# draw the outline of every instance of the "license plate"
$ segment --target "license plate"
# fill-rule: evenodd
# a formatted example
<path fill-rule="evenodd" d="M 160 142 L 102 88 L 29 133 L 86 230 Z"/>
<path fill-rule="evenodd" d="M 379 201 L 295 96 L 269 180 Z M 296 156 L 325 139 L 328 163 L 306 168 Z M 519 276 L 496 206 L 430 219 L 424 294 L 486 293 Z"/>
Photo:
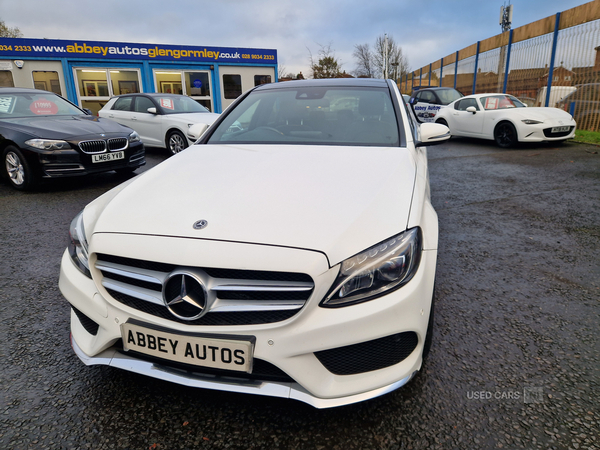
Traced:
<path fill-rule="evenodd" d="M 196 366 L 251 373 L 252 367 L 252 361 L 254 345 L 252 341 L 229 339 L 224 339 L 202 336 L 184 335 L 167 331 L 151 329 L 132 323 L 123 323 L 121 329 L 124 351 L 133 351 L 167 360 Z"/>
<path fill-rule="evenodd" d="M 123 151 L 118 151 L 120 152 L 101 154 L 96 154 L 92 155 L 92 162 L 95 163 L 111 161 L 117 160 L 126 158 L 125 157 L 125 152 Z"/>
<path fill-rule="evenodd" d="M 556 133 L 565 132 L 569 131 L 570 127 L 568 126 L 560 126 L 558 127 L 553 127 L 551 130 L 552 133 Z"/>

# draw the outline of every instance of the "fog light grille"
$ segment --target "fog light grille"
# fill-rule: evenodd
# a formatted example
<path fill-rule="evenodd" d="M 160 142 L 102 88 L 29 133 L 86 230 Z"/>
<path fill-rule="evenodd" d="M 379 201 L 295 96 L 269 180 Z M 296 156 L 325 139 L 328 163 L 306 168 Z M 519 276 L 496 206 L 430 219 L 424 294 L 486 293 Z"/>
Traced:
<path fill-rule="evenodd" d="M 416 332 L 405 332 L 357 344 L 316 352 L 315 355 L 325 368 L 336 375 L 352 375 L 376 370 L 388 367 L 403 361 L 413 352 L 417 345 L 418 339 Z"/>

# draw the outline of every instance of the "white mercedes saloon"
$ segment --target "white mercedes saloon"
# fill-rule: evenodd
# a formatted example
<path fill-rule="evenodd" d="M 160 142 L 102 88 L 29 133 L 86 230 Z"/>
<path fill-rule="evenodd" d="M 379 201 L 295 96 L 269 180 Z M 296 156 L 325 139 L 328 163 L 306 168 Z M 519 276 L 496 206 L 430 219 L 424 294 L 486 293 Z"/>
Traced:
<path fill-rule="evenodd" d="M 72 220 L 69 246 L 62 258 L 59 286 L 71 307 L 71 346 L 85 365 L 106 365 L 188 386 L 295 399 L 323 409 L 381 396 L 404 385 L 419 371 L 431 345 L 434 287 L 438 241 L 438 219 L 430 200 L 426 146 L 449 139 L 448 127 L 433 123 L 417 124 L 393 81 L 368 79 L 303 80 L 263 85 L 244 94 L 215 122 L 195 145 L 97 198 Z"/>

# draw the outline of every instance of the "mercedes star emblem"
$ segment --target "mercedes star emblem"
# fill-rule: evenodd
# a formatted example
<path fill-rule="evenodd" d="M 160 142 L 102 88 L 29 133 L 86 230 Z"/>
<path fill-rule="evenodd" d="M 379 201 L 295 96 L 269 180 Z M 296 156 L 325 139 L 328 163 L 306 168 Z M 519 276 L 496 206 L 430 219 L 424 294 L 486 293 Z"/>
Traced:
<path fill-rule="evenodd" d="M 200 318 L 205 312 L 207 299 L 207 294 L 206 289 L 201 281 L 191 274 L 186 272 L 172 272 L 165 281 L 163 287 L 163 300 L 165 305 L 174 316 L 180 319 L 190 321 Z"/>
<path fill-rule="evenodd" d="M 204 220 L 200 220 L 194 223 L 193 227 L 194 229 L 199 230 L 205 228 L 208 224 L 207 220 L 206 220 L 202 219 Z"/>

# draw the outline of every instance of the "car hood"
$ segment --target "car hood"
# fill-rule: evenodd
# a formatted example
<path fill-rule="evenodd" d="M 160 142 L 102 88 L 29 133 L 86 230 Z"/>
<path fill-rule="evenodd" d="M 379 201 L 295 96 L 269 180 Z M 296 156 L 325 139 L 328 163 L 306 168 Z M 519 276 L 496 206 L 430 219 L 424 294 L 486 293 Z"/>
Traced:
<path fill-rule="evenodd" d="M 83 138 L 105 134 L 110 135 L 117 134 L 121 136 L 126 135 L 134 131 L 113 121 L 92 116 L 82 116 L 54 116 L 26 117 L 10 119 L 3 119 L 3 124 L 16 130 L 42 138 L 51 139 L 61 139 L 65 140 Z"/>
<path fill-rule="evenodd" d="M 190 123 L 192 124 L 201 123 L 212 124 L 219 116 L 219 114 L 213 113 L 183 113 L 179 114 L 169 114 L 165 116 L 170 120 L 181 122 L 186 124 Z"/>
<path fill-rule="evenodd" d="M 126 233 L 230 241 L 308 249 L 325 253 L 333 265 L 369 247 L 406 229 L 412 197 L 416 171 L 413 157 L 407 148 L 376 148 L 321 146 L 195 145 L 174 156 L 128 183 L 101 197 L 86 208 L 86 229 L 95 233 Z M 209 223 L 204 229 L 196 230 L 192 226 L 202 219 Z"/>
<path fill-rule="evenodd" d="M 572 117 L 570 114 L 557 108 L 549 107 L 529 107 L 525 108 L 518 108 L 504 109 L 496 110 L 500 113 L 508 113 L 512 117 L 523 119 L 531 119 L 543 121 L 544 120 L 562 120 L 566 123 L 571 121 Z"/>

